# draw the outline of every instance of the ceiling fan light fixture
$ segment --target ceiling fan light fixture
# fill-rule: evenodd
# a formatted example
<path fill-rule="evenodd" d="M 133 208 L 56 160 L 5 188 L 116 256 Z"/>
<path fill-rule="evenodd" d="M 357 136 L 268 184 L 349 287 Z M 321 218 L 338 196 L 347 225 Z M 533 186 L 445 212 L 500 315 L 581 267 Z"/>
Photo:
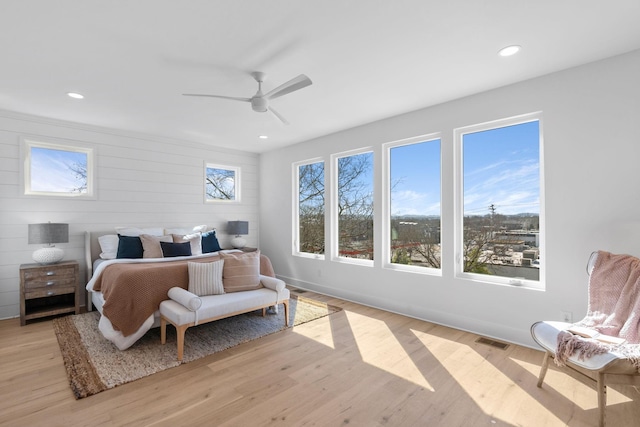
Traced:
<path fill-rule="evenodd" d="M 503 48 L 498 51 L 498 54 L 503 57 L 506 57 L 514 55 L 520 51 L 521 50 L 521 46 L 517 45 L 511 45 Z"/>
<path fill-rule="evenodd" d="M 268 108 L 268 101 L 266 98 L 260 97 L 255 97 L 251 99 L 251 101 L 252 109 L 257 112 L 266 112 Z"/>

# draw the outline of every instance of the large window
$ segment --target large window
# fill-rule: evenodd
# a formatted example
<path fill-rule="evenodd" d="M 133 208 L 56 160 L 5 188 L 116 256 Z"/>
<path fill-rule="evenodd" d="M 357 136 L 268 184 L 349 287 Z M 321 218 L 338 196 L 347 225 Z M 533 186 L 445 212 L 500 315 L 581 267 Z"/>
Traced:
<path fill-rule="evenodd" d="M 297 197 L 297 220 L 294 253 L 304 253 L 320 255 L 325 254 L 325 171 L 324 162 L 318 161 L 309 163 L 295 164 L 294 169 L 295 178 L 297 183 L 297 189 L 295 193 Z"/>
<path fill-rule="evenodd" d="M 543 252 L 541 179 L 541 123 L 539 113 L 455 130 L 458 141 L 461 179 L 461 199 L 458 204 L 458 248 L 459 272 L 473 276 L 483 275 L 484 280 L 520 285 L 524 283 L 539 288 Z"/>
<path fill-rule="evenodd" d="M 435 136 L 418 138 L 386 144 L 387 163 L 388 171 L 386 181 L 389 204 L 389 249 L 387 261 L 395 265 L 407 265 L 439 269 L 441 265 L 440 235 L 441 203 L 441 174 L 440 139 Z"/>
<path fill-rule="evenodd" d="M 240 202 L 240 170 L 236 167 L 225 166 L 210 164 L 205 164 L 205 202 Z"/>
<path fill-rule="evenodd" d="M 338 257 L 367 260 L 373 260 L 373 220 L 374 216 L 373 207 L 373 152 L 367 151 L 348 155 L 335 155 L 336 175 L 334 193 L 336 197 L 335 202 L 335 216 L 337 224 L 336 237 Z"/>
<path fill-rule="evenodd" d="M 24 195 L 86 198 L 95 198 L 94 183 L 95 166 L 94 152 L 93 148 L 79 144 L 74 144 L 22 139 L 23 163 Z"/>

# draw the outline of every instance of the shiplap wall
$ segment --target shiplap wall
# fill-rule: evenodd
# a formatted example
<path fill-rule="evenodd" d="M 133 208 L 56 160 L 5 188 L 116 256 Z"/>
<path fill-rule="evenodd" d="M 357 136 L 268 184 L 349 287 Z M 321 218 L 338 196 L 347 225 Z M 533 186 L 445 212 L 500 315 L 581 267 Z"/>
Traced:
<path fill-rule="evenodd" d="M 84 244 L 84 232 L 110 230 L 117 226 L 150 226 L 183 227 L 206 224 L 217 229 L 221 246 L 228 246 L 230 238 L 226 233 L 227 220 L 248 220 L 250 227 L 247 241 L 249 246 L 258 246 L 258 178 L 259 158 L 258 154 L 229 150 L 200 144 L 125 133 L 119 131 L 28 116 L 0 110 L 0 319 L 19 316 L 19 265 L 32 262 L 31 255 L 39 246 L 27 244 L 27 224 L 43 222 L 61 222 L 69 224 L 70 243 L 57 245 L 65 250 L 65 259 L 75 259 L 81 262 L 81 284 L 85 285 Z M 92 145 L 96 148 L 97 178 L 97 200 L 74 200 L 57 198 L 24 197 L 21 182 L 21 161 L 20 136 L 27 136 L 37 141 L 38 137 L 61 142 L 78 142 Z M 237 203 L 204 203 L 204 162 L 241 167 L 241 201 Z M 82 301 L 86 301 L 82 285 Z"/>

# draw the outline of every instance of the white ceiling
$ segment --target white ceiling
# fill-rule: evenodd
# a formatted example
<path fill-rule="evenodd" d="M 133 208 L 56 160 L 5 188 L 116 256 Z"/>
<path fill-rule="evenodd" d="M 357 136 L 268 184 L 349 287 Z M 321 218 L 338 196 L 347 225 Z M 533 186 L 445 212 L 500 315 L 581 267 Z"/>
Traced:
<path fill-rule="evenodd" d="M 392 116 L 640 48 L 640 0 L 412 0 L 184 0 L 0 0 L 0 109 L 129 131 L 256 152 L 262 152 Z M 255 113 L 248 103 L 209 98 L 182 97 L 181 93 L 208 93 L 250 98 L 258 88 L 250 71 L 266 71 L 265 92 L 302 73 L 310 77 L 314 85 L 272 101 L 271 105 L 292 123 L 285 127 L 269 113 Z M 496 51 L 509 44 L 521 44 L 522 52 L 512 58 L 499 58 Z M 86 95 L 84 100 L 73 100 L 65 95 L 69 90 Z M 257 139 L 265 133 L 269 140 Z"/>

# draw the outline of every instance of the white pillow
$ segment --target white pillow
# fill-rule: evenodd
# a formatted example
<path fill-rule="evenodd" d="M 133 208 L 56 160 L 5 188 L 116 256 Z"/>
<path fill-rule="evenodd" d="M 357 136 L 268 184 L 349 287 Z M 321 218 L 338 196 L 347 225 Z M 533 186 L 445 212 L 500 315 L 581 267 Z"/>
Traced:
<path fill-rule="evenodd" d="M 204 263 L 188 262 L 188 268 L 189 278 L 188 291 L 199 296 L 225 294 L 222 278 L 224 260 L 220 260 L 209 263 Z"/>
<path fill-rule="evenodd" d="M 202 304 L 202 300 L 197 296 L 180 287 L 172 287 L 168 292 L 168 297 L 179 303 L 191 311 L 196 311 L 200 308 Z"/>
<path fill-rule="evenodd" d="M 119 242 L 119 239 L 117 235 L 103 235 L 98 237 L 98 241 L 101 249 L 100 259 L 115 259 L 117 255 L 117 251 Z"/>
<path fill-rule="evenodd" d="M 192 255 L 202 255 L 202 236 L 200 232 L 195 233 L 187 234 L 186 235 L 172 234 L 174 243 L 182 243 L 189 242 L 191 247 L 191 251 Z"/>
<path fill-rule="evenodd" d="M 134 237 L 139 236 L 143 234 L 154 236 L 162 236 L 164 235 L 162 227 L 139 228 L 135 227 L 116 227 L 115 229 L 118 234 L 125 236 L 129 236 Z"/>

